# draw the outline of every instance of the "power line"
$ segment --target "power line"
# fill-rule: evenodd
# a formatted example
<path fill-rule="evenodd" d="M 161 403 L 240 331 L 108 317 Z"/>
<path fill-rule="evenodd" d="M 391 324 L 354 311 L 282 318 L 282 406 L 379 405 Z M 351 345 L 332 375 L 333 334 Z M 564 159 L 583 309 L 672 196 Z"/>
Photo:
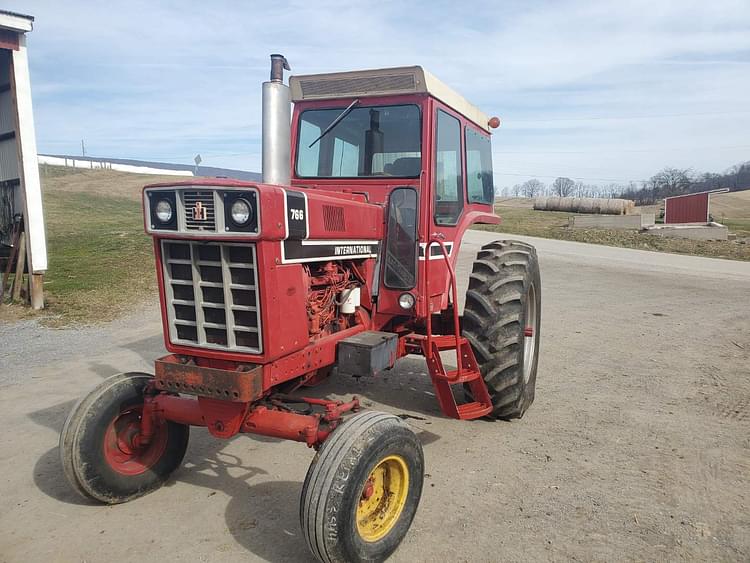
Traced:
<path fill-rule="evenodd" d="M 606 178 L 582 177 L 578 176 L 556 175 L 534 174 L 517 173 L 507 172 L 499 172 L 495 171 L 493 175 L 500 176 L 515 176 L 520 177 L 543 178 L 551 178 L 555 179 L 559 177 L 566 177 L 577 180 L 601 181 L 625 183 L 632 182 L 642 182 L 647 180 L 639 179 L 630 179 L 626 180 L 622 179 Z"/>
<path fill-rule="evenodd" d="M 566 117 L 543 119 L 514 119 L 509 117 L 503 118 L 504 123 L 510 124 L 515 123 L 540 123 L 570 121 L 586 121 L 609 120 L 651 119 L 655 119 L 679 117 L 693 117 L 716 116 L 729 115 L 750 114 L 750 110 L 738 110 L 740 111 L 716 112 L 705 112 L 685 113 L 663 114 L 639 115 L 615 116 L 598 116 L 576 117 Z"/>
<path fill-rule="evenodd" d="M 750 149 L 750 145 L 737 145 L 733 146 L 727 146 L 719 147 L 713 146 L 691 147 L 671 147 L 647 149 L 596 149 L 581 151 L 537 151 L 533 150 L 527 151 L 493 151 L 493 154 L 509 154 L 513 155 L 536 154 L 579 154 L 602 153 L 642 153 L 661 152 L 682 151 L 686 152 L 700 150 L 723 150 L 746 149 Z"/>

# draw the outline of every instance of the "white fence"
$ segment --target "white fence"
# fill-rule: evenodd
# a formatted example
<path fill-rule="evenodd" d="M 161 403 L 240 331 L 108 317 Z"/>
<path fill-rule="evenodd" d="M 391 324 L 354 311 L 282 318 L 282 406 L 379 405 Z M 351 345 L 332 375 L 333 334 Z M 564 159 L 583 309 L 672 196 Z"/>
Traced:
<path fill-rule="evenodd" d="M 147 174 L 183 176 L 194 176 L 193 172 L 185 170 L 173 170 L 143 166 L 139 166 L 94 160 L 59 157 L 39 155 L 37 161 L 41 164 L 89 169 L 106 169 L 132 173 Z"/>

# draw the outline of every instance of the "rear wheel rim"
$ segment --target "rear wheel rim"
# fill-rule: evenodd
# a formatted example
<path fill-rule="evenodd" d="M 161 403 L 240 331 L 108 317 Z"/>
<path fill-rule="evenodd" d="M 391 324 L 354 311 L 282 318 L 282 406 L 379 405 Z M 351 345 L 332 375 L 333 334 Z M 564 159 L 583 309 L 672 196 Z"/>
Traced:
<path fill-rule="evenodd" d="M 401 456 L 391 455 L 380 461 L 371 472 L 363 486 L 356 512 L 357 530 L 362 539 L 367 542 L 374 542 L 383 538 L 392 530 L 402 513 L 408 496 L 409 482 L 409 471 L 405 460 Z"/>
<path fill-rule="evenodd" d="M 155 423 L 153 435 L 148 445 L 138 445 L 136 438 L 140 435 L 142 406 L 128 408 L 119 413 L 109 424 L 105 433 L 103 446 L 106 463 L 116 472 L 128 476 L 135 476 L 145 473 L 159 461 L 165 452 L 168 441 L 168 431 L 166 423 Z"/>
<path fill-rule="evenodd" d="M 528 383 L 533 370 L 536 350 L 537 333 L 538 329 L 537 322 L 537 310 L 536 291 L 533 282 L 529 287 L 526 297 L 525 310 L 525 314 L 524 341 L 523 339 L 524 350 L 523 373 L 524 383 Z"/>

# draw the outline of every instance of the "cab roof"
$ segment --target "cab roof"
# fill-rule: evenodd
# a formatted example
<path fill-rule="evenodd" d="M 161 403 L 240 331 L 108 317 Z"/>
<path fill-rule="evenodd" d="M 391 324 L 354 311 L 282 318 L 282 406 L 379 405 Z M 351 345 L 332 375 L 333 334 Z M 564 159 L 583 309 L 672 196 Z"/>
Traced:
<path fill-rule="evenodd" d="M 467 100 L 461 95 L 420 66 L 390 68 L 333 73 L 293 76 L 289 78 L 292 101 L 296 102 L 354 97 L 366 97 L 409 94 L 428 94 L 438 99 L 482 128 L 489 131 L 489 116 Z"/>

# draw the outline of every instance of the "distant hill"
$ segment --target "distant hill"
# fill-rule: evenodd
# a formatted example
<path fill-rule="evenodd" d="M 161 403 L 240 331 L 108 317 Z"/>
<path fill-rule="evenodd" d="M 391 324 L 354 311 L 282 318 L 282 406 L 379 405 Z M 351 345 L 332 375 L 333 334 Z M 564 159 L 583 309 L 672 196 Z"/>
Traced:
<path fill-rule="evenodd" d="M 750 189 L 740 191 L 736 191 L 728 193 L 712 195 L 710 199 L 710 210 L 715 219 L 719 221 L 722 217 L 731 218 L 750 218 Z"/>
<path fill-rule="evenodd" d="M 192 165 L 178 164 L 129 159 L 82 156 L 70 155 L 62 155 L 40 154 L 40 160 L 44 161 L 44 157 L 76 161 L 76 167 L 81 167 L 79 163 L 86 162 L 98 165 L 93 167 L 105 168 L 107 164 L 122 165 L 167 171 L 180 171 L 203 177 L 224 177 L 248 181 L 261 181 L 262 175 L 256 172 L 207 166 L 200 166 L 196 167 Z"/>

